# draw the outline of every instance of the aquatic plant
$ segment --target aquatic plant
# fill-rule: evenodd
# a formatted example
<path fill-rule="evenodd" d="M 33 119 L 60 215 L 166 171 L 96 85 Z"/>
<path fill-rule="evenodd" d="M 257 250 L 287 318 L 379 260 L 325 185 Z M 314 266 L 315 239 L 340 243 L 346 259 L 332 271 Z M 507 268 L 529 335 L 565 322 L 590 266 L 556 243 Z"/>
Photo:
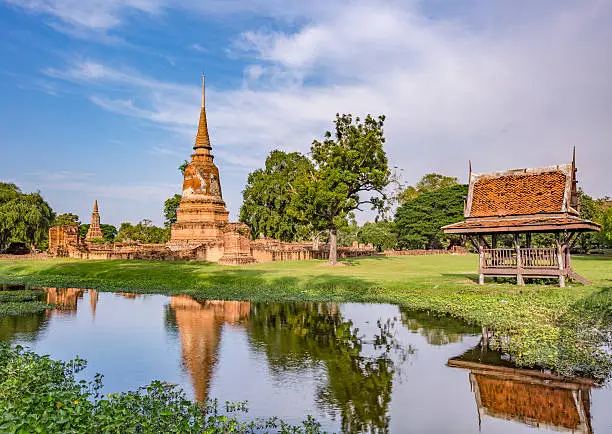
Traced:
<path fill-rule="evenodd" d="M 188 400 L 182 390 L 172 385 L 157 381 L 135 391 L 104 395 L 100 394 L 103 376 L 97 373 L 92 381 L 83 380 L 77 381 L 74 375 L 86 368 L 86 361 L 78 358 L 67 362 L 53 360 L 47 356 L 38 355 L 19 346 L 0 345 L 0 431 L 4 433 L 27 433 L 34 432 L 57 433 L 81 433 L 85 432 L 124 433 L 233 433 L 269 432 L 314 434 L 320 432 L 320 425 L 310 416 L 299 425 L 290 425 L 275 417 L 242 422 L 237 415 L 246 411 L 246 403 L 226 403 L 222 407 L 215 399 L 197 403 Z"/>

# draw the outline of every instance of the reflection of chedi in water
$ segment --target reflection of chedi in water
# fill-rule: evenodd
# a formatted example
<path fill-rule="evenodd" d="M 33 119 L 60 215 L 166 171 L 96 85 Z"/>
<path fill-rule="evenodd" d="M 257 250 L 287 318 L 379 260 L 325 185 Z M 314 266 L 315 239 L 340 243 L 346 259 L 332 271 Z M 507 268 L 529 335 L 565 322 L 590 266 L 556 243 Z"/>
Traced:
<path fill-rule="evenodd" d="M 236 324 L 241 320 L 248 317 L 250 312 L 250 303 L 233 301 L 205 301 L 199 302 L 186 295 L 171 296 L 170 312 L 173 314 L 175 323 L 179 331 L 181 339 L 183 362 L 186 368 L 190 372 L 197 400 L 203 400 L 207 398 L 207 394 L 214 367 L 217 361 L 222 329 L 223 324 Z"/>
<path fill-rule="evenodd" d="M 448 360 L 448 366 L 469 369 L 470 387 L 474 393 L 478 410 L 479 423 L 484 416 L 520 422 L 532 426 L 554 430 L 578 433 L 592 434 L 590 410 L 590 389 L 593 384 L 592 380 L 580 378 L 569 379 L 546 373 L 540 371 L 514 368 L 510 363 L 502 360 L 497 352 L 487 351 L 484 347 L 478 346 L 462 355 Z"/>
<path fill-rule="evenodd" d="M 44 288 L 46 295 L 46 303 L 53 305 L 60 307 L 58 308 L 47 312 L 51 315 L 55 313 L 70 314 L 74 314 L 77 309 L 77 300 L 83 298 L 84 289 L 76 288 Z"/>

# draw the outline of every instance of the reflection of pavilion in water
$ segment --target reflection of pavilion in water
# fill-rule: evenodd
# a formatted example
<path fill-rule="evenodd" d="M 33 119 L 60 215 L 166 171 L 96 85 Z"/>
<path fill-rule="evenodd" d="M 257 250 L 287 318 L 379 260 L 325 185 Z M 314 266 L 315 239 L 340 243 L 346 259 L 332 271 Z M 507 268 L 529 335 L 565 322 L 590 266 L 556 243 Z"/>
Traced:
<path fill-rule="evenodd" d="M 180 333 L 183 359 L 184 365 L 191 375 L 197 401 L 206 399 L 214 367 L 217 362 L 223 324 L 236 325 L 243 319 L 249 317 L 250 311 L 250 303 L 234 301 L 198 301 L 187 295 L 171 296 L 170 312 L 171 316 L 171 321 L 175 323 Z"/>
<path fill-rule="evenodd" d="M 590 411 L 590 388 L 595 384 L 592 380 L 581 378 L 569 379 L 535 370 L 517 369 L 509 362 L 502 360 L 500 353 L 486 350 L 484 346 L 479 345 L 460 356 L 448 359 L 448 366 L 469 369 L 470 386 L 475 395 L 480 424 L 483 416 L 490 416 L 496 418 L 520 422 L 532 426 L 554 430 L 581 433 L 592 433 Z"/>

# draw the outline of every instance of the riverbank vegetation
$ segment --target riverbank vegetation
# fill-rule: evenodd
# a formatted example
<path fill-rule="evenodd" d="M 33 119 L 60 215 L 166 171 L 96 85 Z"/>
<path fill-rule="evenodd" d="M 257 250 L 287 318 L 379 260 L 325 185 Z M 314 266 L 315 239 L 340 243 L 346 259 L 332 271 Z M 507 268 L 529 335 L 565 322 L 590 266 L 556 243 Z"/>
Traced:
<path fill-rule="evenodd" d="M 68 259 L 0 261 L 0 282 L 59 287 L 79 287 L 103 290 L 169 294 L 187 294 L 197 298 L 269 301 L 390 302 L 405 308 L 452 316 L 493 331 L 492 344 L 510 354 L 519 366 L 541 366 L 565 375 L 588 375 L 605 380 L 612 371 L 612 259 L 599 257 L 575 257 L 573 264 L 577 272 L 594 282 L 592 286 L 574 285 L 562 289 L 553 284 L 530 284 L 525 287 L 490 281 L 484 286 L 476 285 L 477 256 L 450 256 L 374 257 L 345 261 L 346 267 L 327 267 L 324 261 L 276 262 L 238 268 L 207 263 L 124 261 L 85 261 Z"/>
<path fill-rule="evenodd" d="M 78 359 L 66 362 L 58 361 L 19 348 L 0 343 L 0 431 L 6 433 L 29 433 L 34 432 L 57 433 L 137 433 L 169 433 L 173 432 L 190 433 L 247 433 L 251 432 L 320 433 L 319 424 L 309 417 L 300 426 L 291 426 L 276 418 L 241 421 L 239 415 L 247 410 L 245 403 L 226 403 L 223 407 L 213 400 L 198 403 L 188 400 L 182 391 L 170 385 L 157 381 L 138 390 L 101 396 L 102 377 L 99 373 L 90 381 L 78 381 L 75 376 L 86 367 L 86 360 Z"/>
<path fill-rule="evenodd" d="M 48 306 L 43 301 L 44 292 L 41 290 L 7 290 L 10 288 L 3 288 L 0 285 L 0 318 L 12 315 L 18 315 L 34 313 L 45 311 Z"/>

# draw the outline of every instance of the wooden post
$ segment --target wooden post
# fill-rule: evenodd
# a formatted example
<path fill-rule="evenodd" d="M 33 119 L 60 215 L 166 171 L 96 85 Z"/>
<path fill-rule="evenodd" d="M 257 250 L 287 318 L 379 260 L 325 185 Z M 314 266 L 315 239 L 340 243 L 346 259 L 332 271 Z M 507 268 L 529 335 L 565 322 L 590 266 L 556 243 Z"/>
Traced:
<path fill-rule="evenodd" d="M 514 241 L 516 252 L 516 269 L 517 285 L 523 286 L 525 285 L 522 273 L 522 262 L 521 258 L 520 239 L 520 234 L 515 232 L 514 237 Z"/>
<path fill-rule="evenodd" d="M 556 232 L 555 236 L 557 251 L 557 255 L 559 271 L 559 286 L 564 289 L 565 286 L 565 268 L 563 250 L 563 246 L 560 237 L 560 233 Z"/>
<path fill-rule="evenodd" d="M 497 247 L 497 243 L 498 239 L 497 234 L 496 235 L 495 233 L 491 235 L 491 247 L 492 249 L 496 249 Z M 496 276 L 492 279 L 496 282 L 498 282 L 498 277 Z M 493 266 L 497 266 L 500 264 L 496 264 Z"/>
<path fill-rule="evenodd" d="M 489 347 L 489 332 L 487 327 L 483 326 L 482 329 L 482 347 L 487 348 Z"/>
<path fill-rule="evenodd" d="M 526 247 L 528 248 L 532 248 L 532 232 L 531 234 L 530 232 L 526 234 Z"/>
<path fill-rule="evenodd" d="M 484 285 L 484 268 L 485 264 L 484 249 L 484 244 L 482 236 L 478 236 L 479 261 L 479 285 Z"/>

